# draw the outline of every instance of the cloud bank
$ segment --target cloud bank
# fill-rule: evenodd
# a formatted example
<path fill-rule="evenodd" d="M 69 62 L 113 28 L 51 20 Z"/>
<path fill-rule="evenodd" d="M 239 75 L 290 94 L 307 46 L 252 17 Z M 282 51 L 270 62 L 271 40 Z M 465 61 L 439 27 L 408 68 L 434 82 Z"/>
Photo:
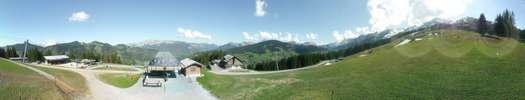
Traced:
<path fill-rule="evenodd" d="M 351 39 L 359 37 L 361 35 L 365 35 L 371 33 L 370 29 L 367 27 L 359 27 L 354 30 L 355 31 L 350 30 L 342 31 L 343 32 L 336 31 L 332 32 L 333 37 L 335 38 L 336 42 L 341 42 L 345 40 L 346 39 Z"/>
<path fill-rule="evenodd" d="M 383 31 L 389 29 L 399 29 L 411 26 L 416 26 L 421 25 L 426 22 L 436 18 L 447 19 L 456 19 L 464 15 L 465 11 L 472 0 L 369 0 L 367 4 L 370 15 L 369 26 L 361 27 L 351 30 L 347 30 L 343 32 L 335 31 L 334 30 L 333 35 L 337 42 L 341 42 L 345 39 L 351 39 L 356 37 L 374 32 L 378 32 Z"/>
<path fill-rule="evenodd" d="M 318 35 L 314 33 L 307 33 L 306 36 L 307 40 L 308 39 L 314 40 L 318 38 L 317 37 Z"/>
<path fill-rule="evenodd" d="M 201 32 L 194 30 L 181 28 L 177 28 L 177 32 L 183 34 L 186 38 L 195 39 L 204 39 L 211 40 L 212 38 L 211 36 Z"/>
<path fill-rule="evenodd" d="M 372 31 L 382 31 L 386 29 L 393 28 L 400 28 L 408 26 L 417 26 L 436 18 L 453 19 L 463 15 L 467 7 L 471 0 L 369 0 L 368 5 L 368 9 L 370 13 L 371 17 L 369 21 L 370 25 Z"/>
<path fill-rule="evenodd" d="M 9 45 L 16 43 L 16 42 L 7 38 L 4 38 L 0 37 L 0 46 L 4 46 Z"/>
<path fill-rule="evenodd" d="M 246 40 L 253 42 L 268 40 L 278 40 L 288 42 L 301 42 L 300 38 L 299 40 L 299 35 L 287 32 L 262 32 L 254 33 L 242 32 L 243 35 Z"/>
<path fill-rule="evenodd" d="M 82 22 L 87 21 L 90 17 L 90 15 L 83 11 L 78 12 L 74 13 L 68 18 L 69 21 L 74 22 Z"/>

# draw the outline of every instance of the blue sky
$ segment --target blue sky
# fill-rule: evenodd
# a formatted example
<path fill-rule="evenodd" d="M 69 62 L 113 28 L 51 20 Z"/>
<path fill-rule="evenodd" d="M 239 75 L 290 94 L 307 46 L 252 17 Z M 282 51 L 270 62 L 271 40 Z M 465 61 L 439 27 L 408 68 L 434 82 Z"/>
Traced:
<path fill-rule="evenodd" d="M 455 18 L 467 16 L 477 17 L 481 12 L 485 13 L 490 21 L 496 14 L 506 9 L 512 9 L 516 14 L 517 24 L 521 27 L 525 27 L 525 8 L 519 5 L 525 5 L 524 0 L 508 0 L 504 2 L 500 0 L 464 0 L 457 5 L 448 5 L 463 0 L 439 0 L 435 1 L 405 0 L 263 0 L 228 0 L 224 1 L 218 0 L 0 0 L 0 46 L 21 42 L 28 39 L 33 43 L 45 45 L 75 41 L 89 42 L 98 41 L 114 44 L 139 42 L 147 40 L 174 40 L 191 42 L 221 44 L 231 42 L 258 41 L 270 39 L 276 39 L 284 41 L 311 42 L 322 44 L 337 42 L 344 39 L 350 39 L 365 33 L 382 30 L 386 28 L 395 28 L 415 25 L 430 18 Z M 405 4 L 409 4 L 410 8 L 401 9 Z M 426 8 L 431 11 L 420 10 L 420 8 Z M 376 13 L 386 11 L 387 13 Z M 424 5 L 429 3 L 433 5 Z M 391 5 L 386 7 L 382 5 Z"/>

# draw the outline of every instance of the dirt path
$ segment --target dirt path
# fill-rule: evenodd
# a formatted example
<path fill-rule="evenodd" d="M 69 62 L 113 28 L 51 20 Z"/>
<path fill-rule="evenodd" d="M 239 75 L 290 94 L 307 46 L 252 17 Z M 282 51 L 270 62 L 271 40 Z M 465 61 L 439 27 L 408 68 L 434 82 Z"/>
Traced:
<path fill-rule="evenodd" d="M 284 70 L 274 71 L 260 71 L 244 72 L 232 72 L 216 71 L 209 71 L 215 74 L 222 75 L 252 75 L 265 74 L 280 73 L 292 71 L 308 69 L 318 67 L 323 65 L 327 63 L 333 63 L 333 61 L 329 60 L 325 61 L 323 61 L 315 65 L 313 65 L 305 67 L 293 69 Z"/>

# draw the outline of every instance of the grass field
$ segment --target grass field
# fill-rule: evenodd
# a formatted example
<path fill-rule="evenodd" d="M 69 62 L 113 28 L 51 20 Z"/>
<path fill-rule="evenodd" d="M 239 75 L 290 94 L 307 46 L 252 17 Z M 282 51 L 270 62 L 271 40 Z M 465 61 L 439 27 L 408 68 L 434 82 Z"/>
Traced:
<path fill-rule="evenodd" d="M 81 75 L 75 72 L 65 70 L 48 68 L 36 66 L 33 66 L 33 67 L 43 71 L 52 75 L 62 81 L 63 81 L 70 86 L 74 88 L 76 92 L 83 94 L 87 94 L 89 92 L 88 88 L 86 84 L 86 79 Z"/>
<path fill-rule="evenodd" d="M 135 84 L 140 77 L 140 74 L 125 74 L 103 73 L 105 74 L 101 74 L 97 75 L 98 79 L 99 79 L 108 84 L 121 88 L 126 88 L 130 87 Z"/>
<path fill-rule="evenodd" d="M 500 40 L 481 37 L 476 33 L 451 30 L 439 31 L 445 33 L 435 37 L 425 36 L 423 40 L 409 43 L 398 47 L 394 47 L 398 42 L 391 43 L 374 49 L 372 54 L 361 58 L 358 54 L 346 58 L 342 61 L 326 67 L 320 67 L 292 72 L 261 75 L 237 76 L 223 76 L 205 72 L 205 77 L 197 79 L 203 86 L 220 99 L 231 100 L 248 99 L 263 100 L 267 99 L 278 100 L 300 100 L 304 99 L 311 100 L 350 99 L 462 99 L 525 99 L 525 45 L 509 39 Z"/>
<path fill-rule="evenodd" d="M 3 100 L 64 100 L 69 99 L 63 95 L 59 89 L 55 86 L 53 82 L 36 73 L 29 69 L 24 68 L 13 63 L 6 61 L 6 59 L 0 58 L 0 99 Z"/>

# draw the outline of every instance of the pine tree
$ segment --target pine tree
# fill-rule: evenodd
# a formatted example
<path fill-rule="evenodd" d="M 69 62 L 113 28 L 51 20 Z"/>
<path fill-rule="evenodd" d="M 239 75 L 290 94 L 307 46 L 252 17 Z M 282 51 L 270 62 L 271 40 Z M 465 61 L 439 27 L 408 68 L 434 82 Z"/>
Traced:
<path fill-rule="evenodd" d="M 15 57 L 19 57 L 17 53 L 15 48 L 11 47 L 8 47 L 7 50 L 7 58 Z"/>
<path fill-rule="evenodd" d="M 46 56 L 50 56 L 54 54 L 50 51 L 52 50 L 46 50 L 43 55 Z"/>
<path fill-rule="evenodd" d="M 2 49 L 0 46 L 0 58 L 8 58 L 6 57 L 6 53 L 3 47 Z"/>
<path fill-rule="evenodd" d="M 521 38 L 522 41 L 525 41 L 525 29 L 523 29 L 523 31 L 522 29 L 520 33 L 522 34 L 520 34 Z"/>
<path fill-rule="evenodd" d="M 26 55 L 29 61 L 32 62 L 38 61 L 42 61 L 44 60 L 43 55 L 38 49 L 34 48 L 30 49 L 27 53 L 27 55 Z"/>
<path fill-rule="evenodd" d="M 480 16 L 478 20 L 478 26 L 477 28 L 479 33 L 483 35 L 486 33 L 487 33 L 488 27 L 488 23 L 486 19 L 484 14 L 482 14 L 484 13 L 480 14 Z"/>
<path fill-rule="evenodd" d="M 502 36 L 500 35 L 504 33 L 504 28 L 503 19 L 501 15 L 502 14 L 498 14 L 495 20 L 494 31 L 495 31 L 493 35 L 495 35 Z"/>
<path fill-rule="evenodd" d="M 514 14 L 514 13 L 508 10 L 505 10 L 502 14 L 498 14 L 495 20 L 495 27 L 494 25 L 495 35 L 496 35 L 504 37 L 511 37 L 516 34 L 518 30 L 517 29 L 515 25 Z"/>

